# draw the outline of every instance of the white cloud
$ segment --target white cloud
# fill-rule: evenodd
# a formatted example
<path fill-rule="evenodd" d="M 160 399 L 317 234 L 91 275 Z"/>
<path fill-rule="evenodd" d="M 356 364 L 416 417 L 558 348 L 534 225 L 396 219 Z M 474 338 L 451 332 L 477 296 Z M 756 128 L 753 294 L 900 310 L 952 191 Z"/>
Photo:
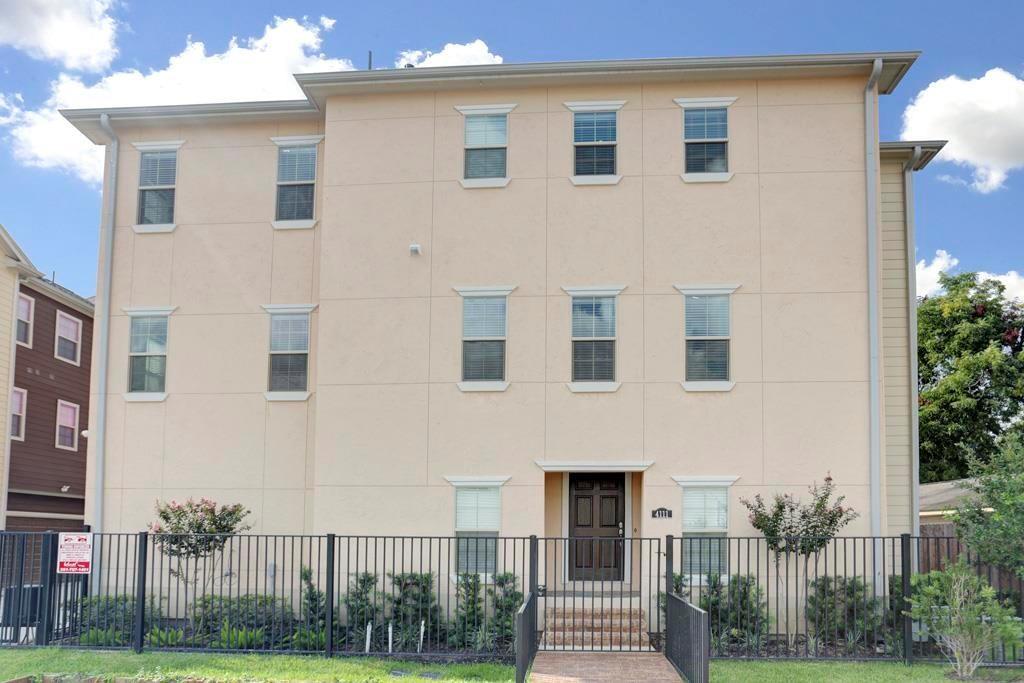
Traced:
<path fill-rule="evenodd" d="M 966 80 L 954 75 L 933 82 L 918 94 L 904 112 L 901 137 L 906 140 L 917 139 L 945 139 L 949 142 L 938 157 L 970 168 L 973 176 L 971 186 L 979 192 L 988 193 L 1002 188 L 1010 171 L 1024 168 L 1024 80 L 1000 68 L 993 68 L 979 78 Z"/>
<path fill-rule="evenodd" d="M 435 67 L 460 65 L 499 64 L 503 63 L 503 58 L 499 55 L 492 53 L 486 43 L 479 38 L 471 42 L 463 44 L 447 43 L 441 51 L 436 53 L 422 50 L 406 50 L 401 52 L 395 62 L 396 67 L 401 68 L 411 64 L 417 67 Z"/>
<path fill-rule="evenodd" d="M 957 266 L 959 260 L 943 250 L 938 250 L 930 263 L 923 260 L 916 262 L 916 287 L 918 296 L 932 296 L 942 291 L 939 283 L 939 274 L 948 271 Z"/>
<path fill-rule="evenodd" d="M 57 109 L 156 105 L 302 98 L 302 93 L 291 74 L 301 72 L 349 70 L 354 68 L 349 60 L 329 58 L 320 53 L 323 32 L 333 25 L 333 20 L 322 17 L 318 23 L 275 17 L 273 24 L 265 26 L 263 36 L 242 40 L 232 39 L 224 52 L 208 54 L 204 43 L 189 38 L 182 52 L 172 57 L 165 68 L 144 73 L 134 69 L 113 72 L 91 85 L 77 77 L 62 73 L 51 85 L 50 96 L 39 109 L 25 108 L 18 95 L 0 95 L 0 123 L 8 125 L 14 159 L 27 166 L 67 170 L 87 182 L 98 183 L 102 181 L 102 149 L 88 141 L 60 116 Z"/>
<path fill-rule="evenodd" d="M 7 45 L 25 52 L 34 58 L 55 61 L 70 69 L 101 72 L 109 66 L 117 54 L 116 41 L 117 23 L 109 13 L 114 0 L 0 0 L 0 45 Z"/>
<path fill-rule="evenodd" d="M 1008 298 L 1016 299 L 1024 303 L 1024 275 L 1014 270 L 1011 270 L 1004 274 L 994 274 L 986 272 L 979 272 L 979 276 L 983 279 L 994 279 L 1000 281 L 1005 287 L 1005 293 Z"/>

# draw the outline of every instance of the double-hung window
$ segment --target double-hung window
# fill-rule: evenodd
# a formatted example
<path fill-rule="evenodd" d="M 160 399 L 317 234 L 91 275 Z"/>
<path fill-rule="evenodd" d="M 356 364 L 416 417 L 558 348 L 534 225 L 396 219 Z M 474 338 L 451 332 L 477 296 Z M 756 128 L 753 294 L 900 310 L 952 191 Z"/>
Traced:
<path fill-rule="evenodd" d="M 168 143 L 170 148 L 150 148 L 154 145 L 135 145 L 141 149 L 137 221 L 139 225 L 162 226 L 172 226 L 174 222 L 174 212 L 177 158 L 177 148 L 180 143 Z"/>
<path fill-rule="evenodd" d="M 25 418 L 27 410 L 27 390 L 15 387 L 12 389 L 11 400 L 10 438 L 19 441 L 24 441 L 25 437 Z"/>
<path fill-rule="evenodd" d="M 456 515 L 455 526 L 457 550 L 456 559 L 456 572 L 461 573 L 473 573 L 491 575 L 496 571 L 497 559 L 497 539 L 500 529 L 500 488 L 496 486 L 458 486 L 456 490 Z"/>
<path fill-rule="evenodd" d="M 616 296 L 572 296 L 572 382 L 615 382 L 616 308 Z"/>
<path fill-rule="evenodd" d="M 308 367 L 310 316 L 308 312 L 280 312 L 271 314 L 271 330 L 269 368 L 269 392 L 306 392 L 308 387 Z"/>
<path fill-rule="evenodd" d="M 462 382 L 504 382 L 505 376 L 507 298 L 504 296 L 463 296 L 463 306 Z"/>
<path fill-rule="evenodd" d="M 35 299 L 24 294 L 19 294 L 17 302 L 17 328 L 16 333 L 17 343 L 27 347 L 31 348 L 33 335 L 34 309 Z"/>
<path fill-rule="evenodd" d="M 679 98 L 674 101 L 683 109 L 684 180 L 693 182 L 726 181 L 731 177 L 729 166 L 729 138 L 728 107 L 737 99 L 733 97 L 711 97 L 709 98 Z"/>
<path fill-rule="evenodd" d="M 80 407 L 76 404 L 58 399 L 57 406 L 56 440 L 55 445 L 58 449 L 76 451 L 78 450 L 78 434 Z"/>
<path fill-rule="evenodd" d="M 616 175 L 617 111 L 575 111 L 574 116 L 574 176 L 599 176 Z"/>
<path fill-rule="evenodd" d="M 129 384 L 129 393 L 165 393 L 167 361 L 168 317 L 164 315 L 147 315 L 131 317 Z"/>
<path fill-rule="evenodd" d="M 316 144 L 293 145 L 285 145 L 279 142 L 276 208 L 276 221 L 312 221 L 314 213 L 314 195 L 316 175 L 317 153 Z"/>
<path fill-rule="evenodd" d="M 685 373 L 684 386 L 697 389 L 730 389 L 730 337 L 731 331 L 730 294 L 737 286 L 731 285 L 715 288 L 693 288 L 677 285 L 684 297 Z"/>
<path fill-rule="evenodd" d="M 56 328 L 54 354 L 57 358 L 76 365 L 80 364 L 82 337 L 82 321 L 67 314 L 62 311 L 57 311 L 56 318 Z"/>
<path fill-rule="evenodd" d="M 464 179 L 474 179 L 506 178 L 507 174 L 507 130 L 508 114 L 465 114 L 465 144 Z"/>
<path fill-rule="evenodd" d="M 729 488 L 725 486 L 684 486 L 682 508 L 683 520 L 682 549 L 682 559 L 683 575 L 704 576 L 710 574 L 728 575 L 728 508 Z"/>

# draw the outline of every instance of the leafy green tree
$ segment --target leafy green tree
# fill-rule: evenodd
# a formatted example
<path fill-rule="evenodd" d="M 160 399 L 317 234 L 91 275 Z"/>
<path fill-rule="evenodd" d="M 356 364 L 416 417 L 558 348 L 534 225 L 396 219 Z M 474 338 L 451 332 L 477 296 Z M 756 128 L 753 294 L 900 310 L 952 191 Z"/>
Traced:
<path fill-rule="evenodd" d="M 967 477 L 971 457 L 986 461 L 997 451 L 1000 436 L 1024 415 L 1024 305 L 1005 297 L 1003 284 L 994 280 L 981 280 L 975 272 L 955 275 L 940 274 L 944 294 L 922 299 L 918 307 L 919 412 L 920 426 L 920 473 L 922 483 Z"/>
<path fill-rule="evenodd" d="M 1005 568 L 1024 579 L 1024 434 L 1016 432 L 1004 436 L 1001 447 L 988 462 L 972 460 L 970 473 L 973 477 L 963 486 L 973 494 L 960 507 L 954 517 L 957 532 L 971 550 L 977 553 L 982 561 Z"/>

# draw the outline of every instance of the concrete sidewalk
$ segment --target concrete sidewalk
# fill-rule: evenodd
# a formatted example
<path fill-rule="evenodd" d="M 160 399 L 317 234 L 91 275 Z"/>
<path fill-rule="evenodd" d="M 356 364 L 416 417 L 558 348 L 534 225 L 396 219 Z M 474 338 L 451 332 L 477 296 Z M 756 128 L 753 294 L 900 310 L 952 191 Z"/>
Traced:
<path fill-rule="evenodd" d="M 622 681 L 653 683 L 679 683 L 681 678 L 662 653 L 630 652 L 615 653 L 593 652 L 561 652 L 541 651 L 536 656 L 529 679 L 533 683 L 578 683 Z"/>

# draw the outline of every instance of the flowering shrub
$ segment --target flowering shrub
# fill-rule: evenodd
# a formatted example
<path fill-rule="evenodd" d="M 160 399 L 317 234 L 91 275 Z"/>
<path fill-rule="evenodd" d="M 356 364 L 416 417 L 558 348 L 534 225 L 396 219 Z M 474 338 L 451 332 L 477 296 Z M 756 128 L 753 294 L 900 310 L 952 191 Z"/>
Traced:
<path fill-rule="evenodd" d="M 240 504 L 218 506 L 216 502 L 206 498 L 195 501 L 190 498 L 183 503 L 172 501 L 168 503 L 157 502 L 155 508 L 158 521 L 148 525 L 149 531 L 156 535 L 155 543 L 166 555 L 188 559 L 209 556 L 212 552 L 223 548 L 229 536 L 252 528 L 243 522 L 249 511 Z"/>
<path fill-rule="evenodd" d="M 745 499 L 740 501 L 749 511 L 748 518 L 753 527 L 764 535 L 768 546 L 777 555 L 794 551 L 807 556 L 822 550 L 839 530 L 859 515 L 848 506 L 844 507 L 845 495 L 831 500 L 835 487 L 831 476 L 827 475 L 821 488 L 816 484 L 809 488 L 812 498 L 811 503 L 805 505 L 789 494 L 776 494 L 771 505 L 767 505 L 759 493 L 752 501 Z"/>

